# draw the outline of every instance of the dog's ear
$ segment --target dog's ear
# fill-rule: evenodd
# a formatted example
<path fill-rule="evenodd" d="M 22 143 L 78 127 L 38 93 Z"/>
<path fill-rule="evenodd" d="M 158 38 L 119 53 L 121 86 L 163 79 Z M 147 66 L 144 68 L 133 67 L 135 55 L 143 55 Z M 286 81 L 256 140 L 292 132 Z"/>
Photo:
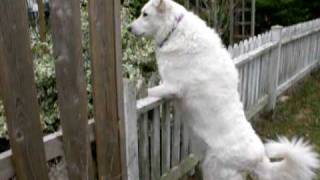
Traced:
<path fill-rule="evenodd" d="M 164 12 L 166 10 L 167 6 L 167 0 L 151 0 L 153 4 L 159 12 Z"/>

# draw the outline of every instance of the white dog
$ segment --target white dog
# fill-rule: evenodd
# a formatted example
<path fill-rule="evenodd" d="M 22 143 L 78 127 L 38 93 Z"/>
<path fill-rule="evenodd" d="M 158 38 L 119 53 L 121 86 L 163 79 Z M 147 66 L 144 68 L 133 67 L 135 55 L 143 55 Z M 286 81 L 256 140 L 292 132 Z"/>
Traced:
<path fill-rule="evenodd" d="M 192 13 L 187 11 L 184 7 L 171 0 L 150 0 L 143 8 L 140 17 L 132 23 L 129 29 L 138 36 L 148 36 L 154 38 L 157 44 L 156 56 L 159 70 L 163 82 L 160 86 L 149 89 L 149 95 L 162 97 L 175 96 L 180 100 L 184 116 L 188 121 L 193 130 L 208 146 L 205 157 L 202 163 L 204 180 L 243 180 L 242 173 L 247 172 L 260 180 L 311 180 L 315 175 L 314 170 L 319 167 L 317 155 L 308 144 L 299 139 L 294 139 L 290 141 L 285 138 L 280 138 L 276 141 L 269 141 L 265 146 L 246 119 L 237 89 L 238 81 L 238 74 L 235 66 L 216 32 L 207 26 L 202 20 Z M 271 162 L 270 158 L 282 158 L 277 162 Z"/>

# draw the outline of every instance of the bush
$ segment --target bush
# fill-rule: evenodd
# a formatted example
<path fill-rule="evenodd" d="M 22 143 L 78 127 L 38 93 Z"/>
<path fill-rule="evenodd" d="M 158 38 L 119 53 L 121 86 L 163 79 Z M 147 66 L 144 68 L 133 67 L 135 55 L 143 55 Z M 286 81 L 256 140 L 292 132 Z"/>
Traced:
<path fill-rule="evenodd" d="M 57 95 L 54 64 L 54 59 L 52 47 L 52 40 L 49 31 L 45 42 L 41 42 L 38 34 L 35 29 L 31 28 L 30 31 L 32 44 L 31 45 L 32 53 L 33 53 L 35 77 L 38 101 L 40 106 L 40 118 L 45 134 L 56 131 L 59 127 L 59 112 L 57 102 L 58 95 Z M 139 8 L 138 4 L 132 3 L 124 5 L 121 10 L 121 17 L 122 21 L 121 30 L 123 53 L 123 76 L 130 79 L 135 82 L 139 80 L 146 81 L 156 71 L 156 67 L 154 55 L 154 47 L 151 41 L 146 39 L 138 39 L 132 35 L 127 31 L 127 27 L 133 19 Z M 89 26 L 87 6 L 86 1 L 83 3 L 81 16 L 82 20 L 82 27 L 83 36 L 82 40 L 83 52 L 83 57 L 87 82 L 87 89 L 89 102 L 88 106 L 89 112 L 88 118 L 92 117 L 93 106 L 92 93 L 91 71 L 90 66 L 91 66 L 89 32 Z M 5 122 L 3 106 L 0 100 L 0 137 L 7 137 L 7 129 L 5 125 Z"/>

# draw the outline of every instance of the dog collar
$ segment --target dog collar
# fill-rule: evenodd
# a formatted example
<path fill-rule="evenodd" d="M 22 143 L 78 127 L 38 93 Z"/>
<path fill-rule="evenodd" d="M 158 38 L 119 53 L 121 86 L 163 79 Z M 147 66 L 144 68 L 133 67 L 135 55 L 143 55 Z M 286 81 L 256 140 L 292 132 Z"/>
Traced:
<path fill-rule="evenodd" d="M 161 48 L 169 39 L 172 34 L 176 29 L 178 25 L 182 20 L 184 16 L 184 14 L 182 14 L 178 17 L 176 17 L 176 24 L 174 26 L 164 39 L 164 40 L 159 43 L 158 46 Z"/>

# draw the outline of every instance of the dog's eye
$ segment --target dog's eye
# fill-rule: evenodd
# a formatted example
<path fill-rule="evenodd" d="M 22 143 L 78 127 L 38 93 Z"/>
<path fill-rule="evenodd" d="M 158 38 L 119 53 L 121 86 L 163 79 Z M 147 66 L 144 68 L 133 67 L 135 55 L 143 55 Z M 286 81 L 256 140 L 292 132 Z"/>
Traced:
<path fill-rule="evenodd" d="M 143 12 L 143 17 L 145 17 L 149 15 L 145 12 Z"/>

